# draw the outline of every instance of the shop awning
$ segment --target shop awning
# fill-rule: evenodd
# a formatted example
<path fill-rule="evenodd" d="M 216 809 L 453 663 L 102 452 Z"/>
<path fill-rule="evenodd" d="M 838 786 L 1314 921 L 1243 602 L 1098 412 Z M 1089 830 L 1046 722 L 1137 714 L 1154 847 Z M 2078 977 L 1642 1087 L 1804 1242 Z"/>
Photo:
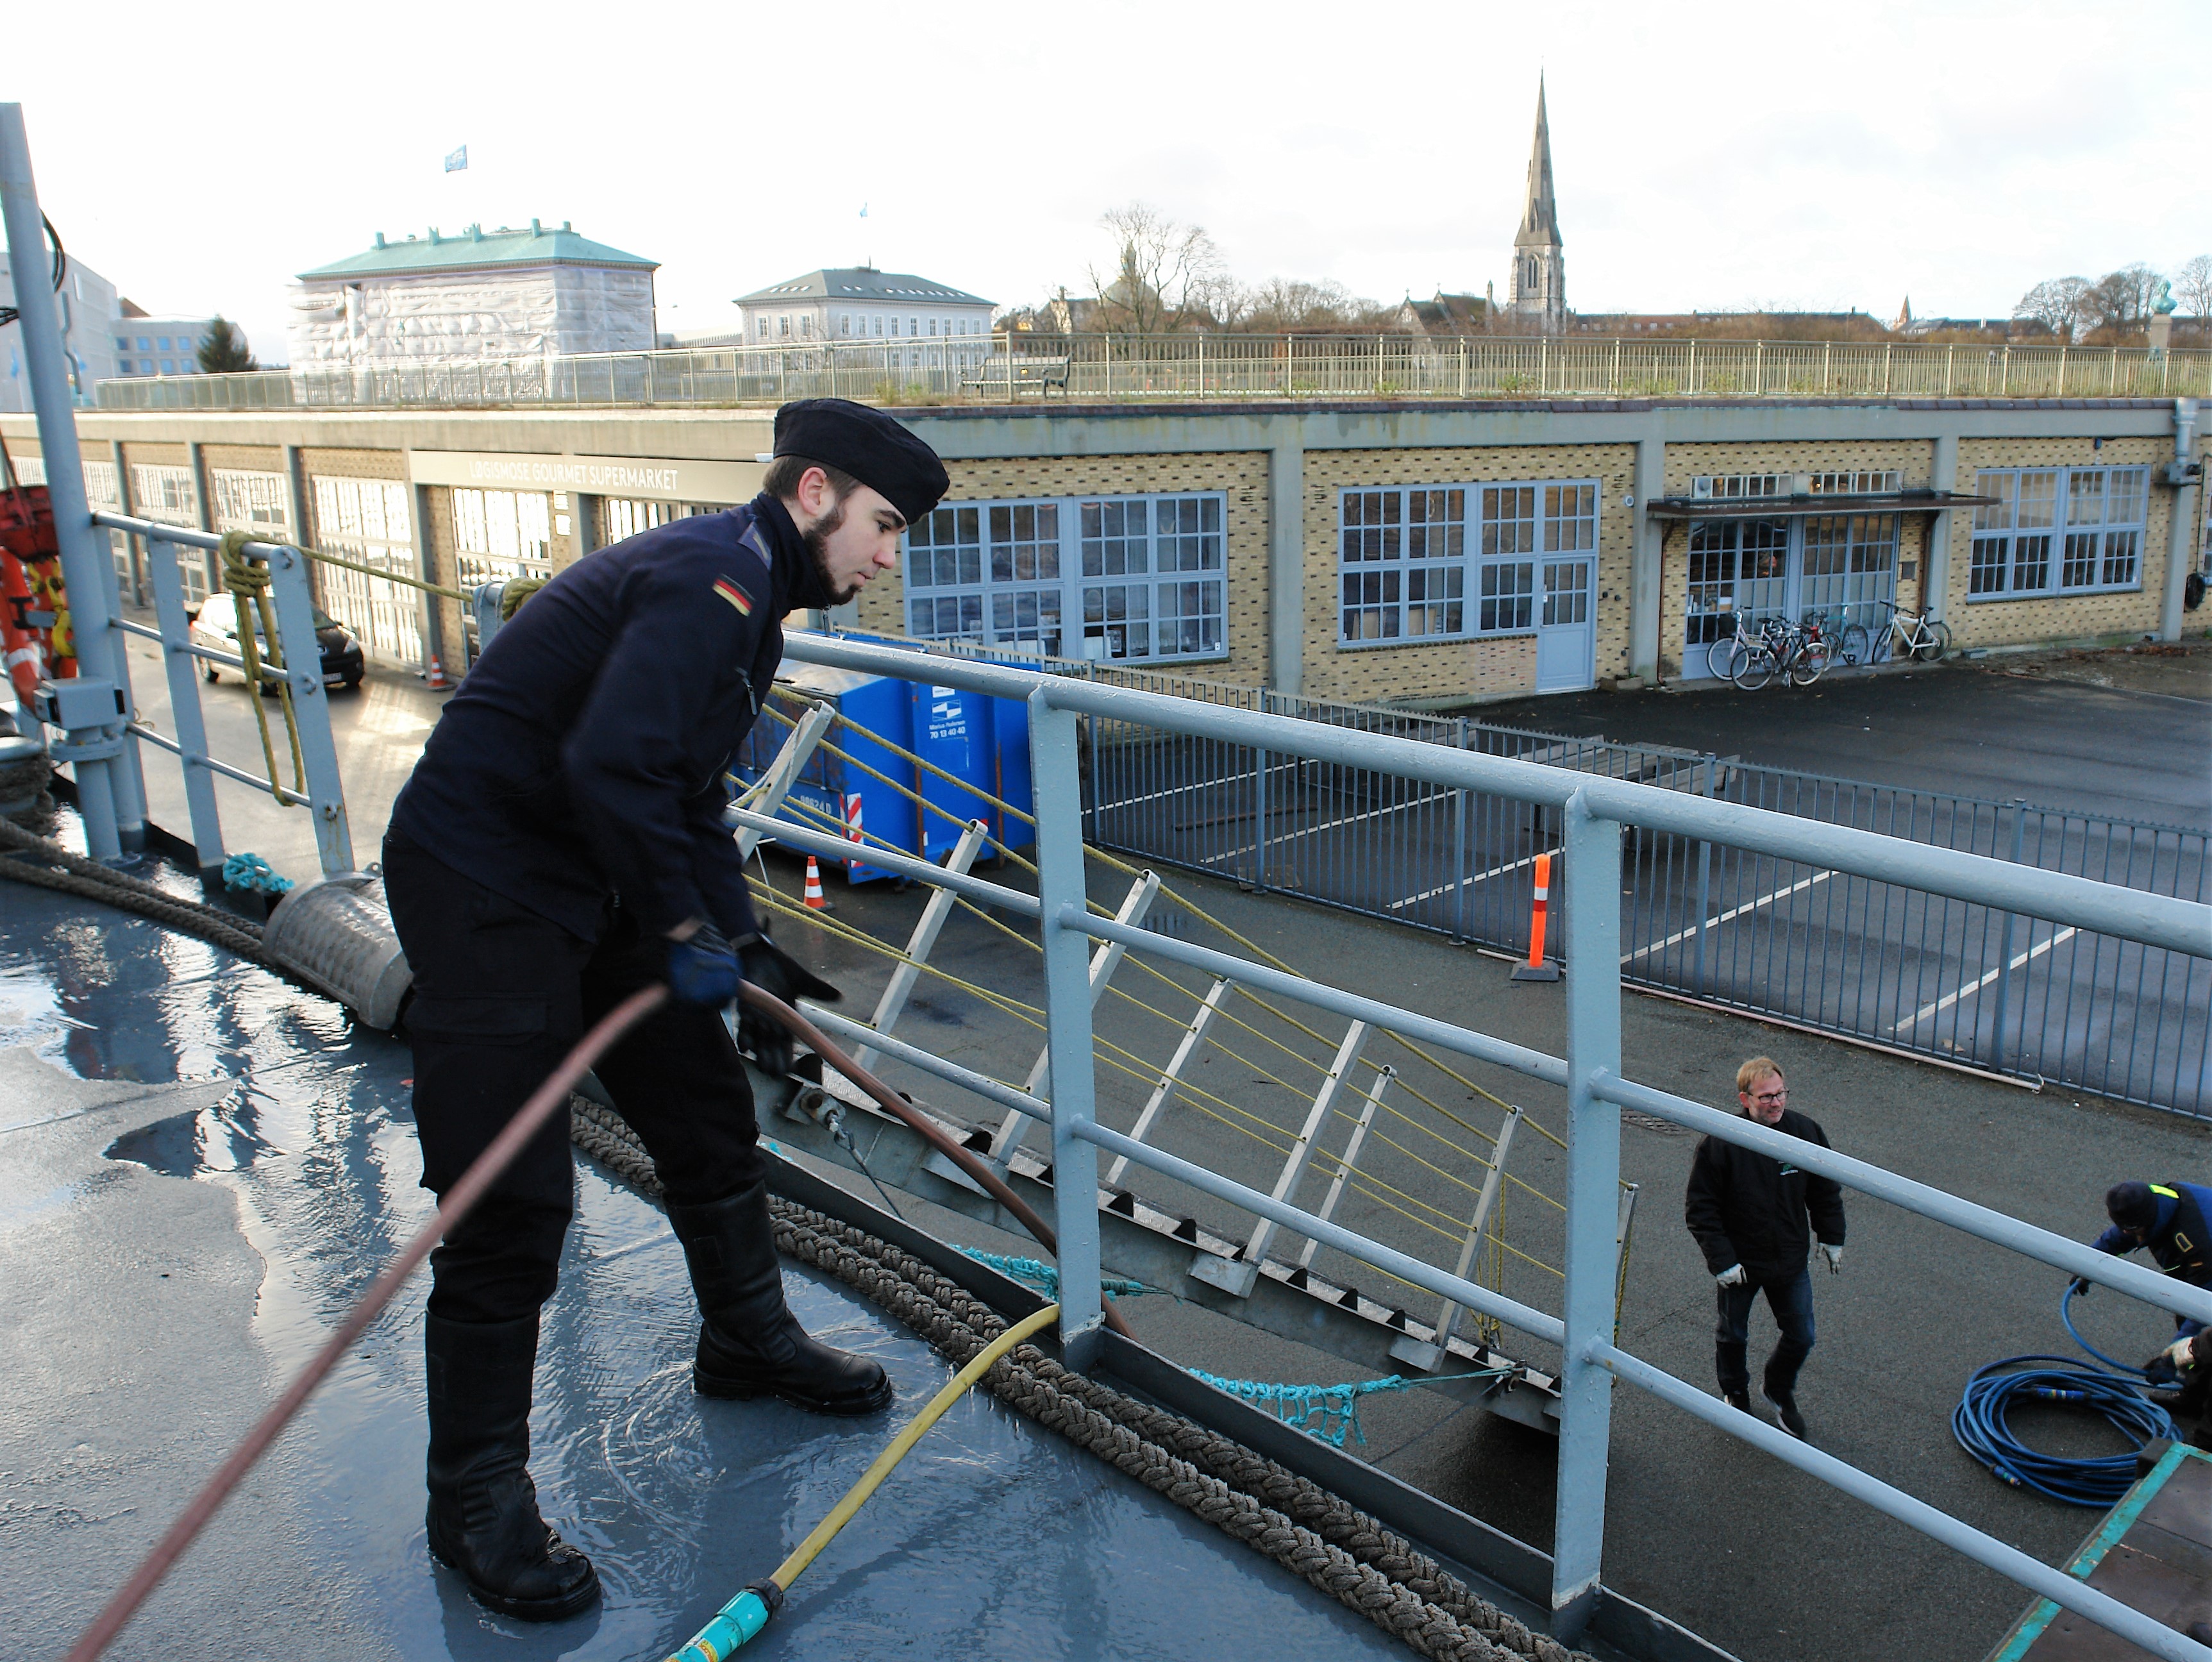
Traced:
<path fill-rule="evenodd" d="M 1892 492 L 1713 498 L 1671 496 L 1651 499 L 1645 505 L 1645 512 L 1652 519 L 1679 521 L 1791 518 L 1881 513 L 1929 513 L 1993 504 L 1997 498 L 1954 490 L 1908 490 Z"/>

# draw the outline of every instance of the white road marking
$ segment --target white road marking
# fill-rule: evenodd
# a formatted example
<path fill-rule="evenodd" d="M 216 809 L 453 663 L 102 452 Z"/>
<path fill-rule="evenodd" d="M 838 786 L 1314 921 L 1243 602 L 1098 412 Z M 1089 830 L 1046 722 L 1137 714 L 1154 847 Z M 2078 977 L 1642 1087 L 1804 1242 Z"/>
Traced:
<path fill-rule="evenodd" d="M 1537 856 L 1533 855 L 1498 866 L 1455 884 L 1448 884 L 1389 904 L 1389 910 L 1397 910 L 1449 892 L 1459 886 L 1471 886 L 1494 877 L 1533 864 Z M 1558 851 L 1553 850 L 1554 859 L 1559 858 Z"/>
<path fill-rule="evenodd" d="M 1621 962 L 1626 963 L 1636 958 L 1664 950 L 1699 933 L 1701 928 L 1711 928 L 1730 921 L 1738 916 L 1806 890 L 1836 875 L 1832 871 L 1822 871 L 1784 888 L 1777 890 L 1717 916 L 1701 926 L 1690 926 L 1657 942 L 1646 945 L 1622 956 Z"/>
<path fill-rule="evenodd" d="M 1412 802 L 1401 803 L 1320 824 L 1267 838 L 1269 845 L 1273 846 L 1366 820 L 1402 813 L 1442 800 L 1450 794 L 1447 791 Z M 1258 846 L 1255 843 L 1205 856 L 1208 863 L 1228 860 L 1253 851 Z"/>
<path fill-rule="evenodd" d="M 1922 1008 L 1913 1017 L 1893 1025 L 1893 1032 L 1903 1032 L 1924 1021 L 1990 984 L 2002 974 L 2017 970 L 2075 934 L 2075 928 L 2069 926 L 2057 930 L 2044 941 L 2014 957 L 2003 969 L 1990 969 L 1975 981 Z"/>

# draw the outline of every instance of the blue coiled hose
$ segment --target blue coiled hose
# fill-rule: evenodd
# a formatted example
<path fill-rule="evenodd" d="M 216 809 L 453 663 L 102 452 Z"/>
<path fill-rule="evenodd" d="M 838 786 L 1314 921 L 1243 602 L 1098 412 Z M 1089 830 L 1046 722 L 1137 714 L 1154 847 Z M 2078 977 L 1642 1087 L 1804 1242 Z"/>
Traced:
<path fill-rule="evenodd" d="M 2078 1404 L 2100 1413 L 2139 1450 L 2151 1440 L 2178 1436 L 2170 1415 L 2141 1395 L 2142 1373 L 2106 1356 L 2083 1340 L 2072 1324 L 2069 1308 L 2073 1294 L 2070 1283 L 2061 1301 L 2061 1318 L 2078 1343 L 2115 1372 L 2083 1367 L 2069 1358 L 2045 1355 L 2019 1355 L 1988 1364 L 1972 1375 L 1951 1419 L 1954 1438 L 1966 1451 L 2004 1482 L 2071 1505 L 2108 1508 L 2122 1498 L 2136 1479 L 2135 1453 L 2075 1460 L 2045 1454 L 2027 1446 L 2010 1432 L 2008 1415 L 2014 1403 L 2044 1402 Z"/>

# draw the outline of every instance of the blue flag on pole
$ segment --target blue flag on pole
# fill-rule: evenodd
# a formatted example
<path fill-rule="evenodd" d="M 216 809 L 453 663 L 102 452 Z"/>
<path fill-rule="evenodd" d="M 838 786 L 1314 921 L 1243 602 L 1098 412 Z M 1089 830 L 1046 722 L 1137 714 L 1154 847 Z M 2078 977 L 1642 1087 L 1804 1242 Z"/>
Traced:
<path fill-rule="evenodd" d="M 447 155 L 444 161 L 444 170 L 447 173 L 466 169 L 468 165 L 467 148 L 465 144 Z"/>
<path fill-rule="evenodd" d="M 860 217 L 868 217 L 868 206 L 865 202 L 860 212 Z"/>

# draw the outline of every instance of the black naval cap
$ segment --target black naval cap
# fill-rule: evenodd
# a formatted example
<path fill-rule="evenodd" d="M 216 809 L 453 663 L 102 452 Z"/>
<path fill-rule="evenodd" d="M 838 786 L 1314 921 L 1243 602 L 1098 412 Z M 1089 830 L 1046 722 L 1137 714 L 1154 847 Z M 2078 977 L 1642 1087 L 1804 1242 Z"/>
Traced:
<path fill-rule="evenodd" d="M 928 514 L 949 489 L 949 476 L 939 456 L 923 441 L 883 411 L 854 402 L 836 399 L 814 399 L 787 402 L 778 410 L 775 421 L 773 455 L 794 456 L 836 468 L 878 492 L 911 524 Z"/>
<path fill-rule="evenodd" d="M 2127 1181 L 2112 1185 L 2106 1195 L 2107 1212 L 2113 1222 L 2124 1227 L 2148 1229 L 2155 1224 L 2158 1210 L 2156 1199 L 2148 1184 L 2140 1181 Z"/>

